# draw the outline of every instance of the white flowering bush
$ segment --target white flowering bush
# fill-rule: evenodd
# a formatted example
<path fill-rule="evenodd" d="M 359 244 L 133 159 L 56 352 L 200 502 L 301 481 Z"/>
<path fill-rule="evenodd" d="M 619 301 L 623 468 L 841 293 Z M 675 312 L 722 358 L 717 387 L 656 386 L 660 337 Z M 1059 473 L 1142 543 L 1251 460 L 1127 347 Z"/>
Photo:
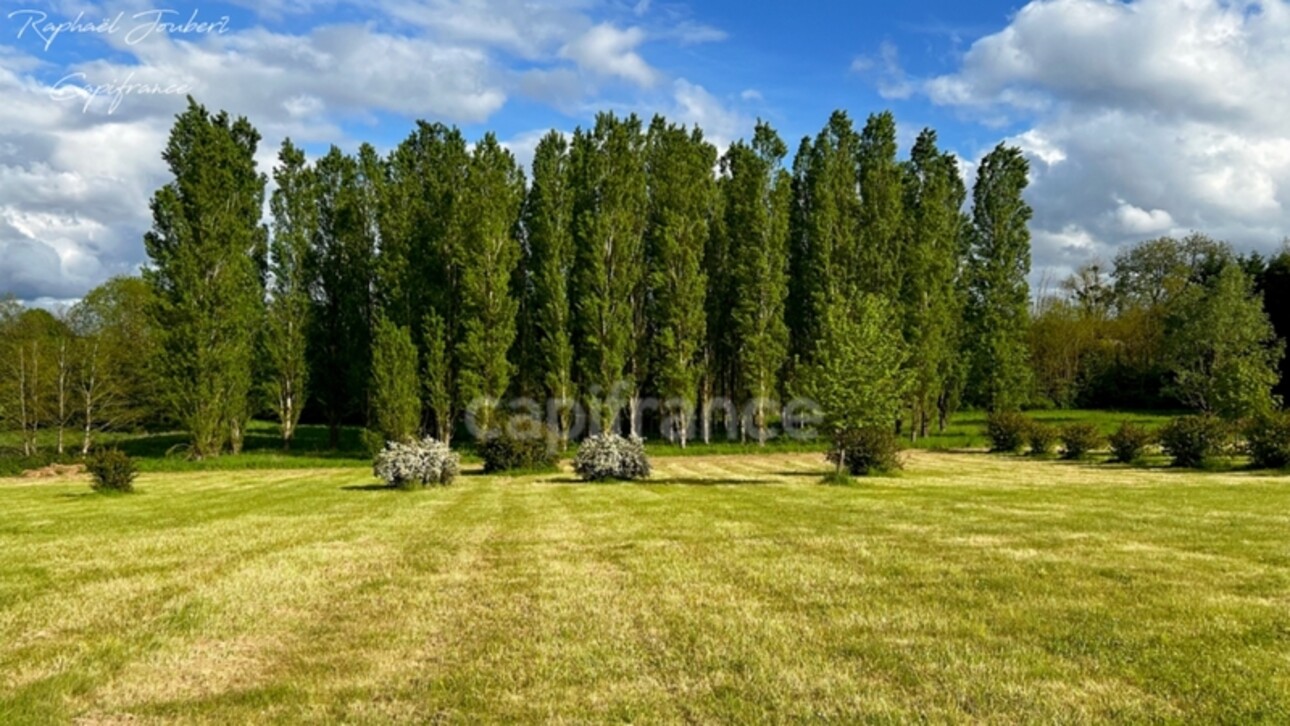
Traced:
<path fill-rule="evenodd" d="M 452 452 L 448 445 L 429 436 L 419 441 L 409 442 L 387 442 L 384 449 L 377 454 L 374 461 L 374 474 L 391 486 L 406 489 L 434 485 L 449 485 L 459 472 L 460 465 L 458 453 Z"/>
<path fill-rule="evenodd" d="M 625 438 L 613 433 L 604 433 L 588 437 L 580 445 L 574 460 L 574 470 L 585 481 L 623 480 L 642 480 L 648 478 L 651 470 L 649 461 L 646 455 L 643 440 L 638 437 Z"/>

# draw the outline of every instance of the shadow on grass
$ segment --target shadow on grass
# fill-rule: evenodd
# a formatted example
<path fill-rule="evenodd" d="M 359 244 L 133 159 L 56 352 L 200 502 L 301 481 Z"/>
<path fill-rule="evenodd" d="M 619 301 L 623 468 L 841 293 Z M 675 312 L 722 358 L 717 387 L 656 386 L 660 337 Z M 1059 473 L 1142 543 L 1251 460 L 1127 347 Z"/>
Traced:
<path fill-rule="evenodd" d="M 348 485 L 340 487 L 340 490 L 345 491 L 374 492 L 375 491 L 401 491 L 401 488 L 380 483 L 375 484 L 355 485 Z"/>

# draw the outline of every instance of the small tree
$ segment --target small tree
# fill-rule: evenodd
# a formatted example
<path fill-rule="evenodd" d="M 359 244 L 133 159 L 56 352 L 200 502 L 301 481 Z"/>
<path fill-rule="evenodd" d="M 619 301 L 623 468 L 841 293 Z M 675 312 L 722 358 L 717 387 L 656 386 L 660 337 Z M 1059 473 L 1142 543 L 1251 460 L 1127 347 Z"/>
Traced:
<path fill-rule="evenodd" d="M 1174 390 L 1181 399 L 1203 412 L 1231 419 L 1268 413 L 1276 406 L 1271 390 L 1279 380 L 1278 368 L 1284 352 L 1284 344 L 1278 340 L 1248 275 L 1235 264 L 1227 264 L 1210 286 L 1194 285 L 1182 294 L 1169 323 L 1170 366 L 1174 377 Z"/>
<path fill-rule="evenodd" d="M 372 400 L 374 429 L 390 441 L 410 441 L 418 431 L 420 419 L 420 401 L 418 388 L 417 353 L 408 328 L 398 326 L 383 317 L 375 326 L 372 355 Z"/>
<path fill-rule="evenodd" d="M 900 334 L 900 323 L 891 304 L 884 297 L 868 294 L 848 300 L 834 300 L 825 308 L 820 339 L 813 362 L 803 370 L 803 392 L 820 407 L 822 415 L 821 427 L 833 442 L 838 475 L 842 474 L 848 454 L 846 442 L 855 440 L 855 433 L 871 427 L 892 428 L 910 383 L 904 365 L 908 356 Z"/>

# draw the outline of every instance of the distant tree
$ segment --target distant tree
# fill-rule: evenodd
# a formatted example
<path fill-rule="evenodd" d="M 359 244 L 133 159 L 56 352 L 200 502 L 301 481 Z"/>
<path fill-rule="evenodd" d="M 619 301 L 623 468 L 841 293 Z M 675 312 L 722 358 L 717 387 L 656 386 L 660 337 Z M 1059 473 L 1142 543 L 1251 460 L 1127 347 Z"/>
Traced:
<path fill-rule="evenodd" d="M 890 111 L 870 116 L 860 135 L 857 150 L 860 196 L 858 212 L 859 242 L 852 277 L 856 289 L 883 295 L 893 302 L 899 299 L 902 282 L 903 242 L 906 232 L 903 217 L 903 172 L 897 157 L 896 124 Z"/>
<path fill-rule="evenodd" d="M 1284 353 L 1284 343 L 1278 340 L 1248 276 L 1235 264 L 1227 264 L 1217 275 L 1211 287 L 1191 286 L 1176 299 L 1169 321 L 1167 335 L 1170 367 L 1174 377 L 1174 387 L 1180 398 L 1201 411 L 1232 419 L 1259 415 L 1273 410 L 1278 405 L 1271 392 L 1278 380 L 1278 368 Z"/>
<path fill-rule="evenodd" d="M 742 387 L 752 405 L 752 426 L 756 428 L 759 444 L 766 443 L 771 412 L 770 403 L 778 389 L 779 375 L 787 360 L 788 332 L 785 320 L 785 308 L 788 291 L 788 227 L 792 188 L 790 175 L 779 166 L 787 150 L 781 139 L 768 124 L 759 121 L 751 146 L 741 141 L 732 145 L 723 158 L 720 187 L 724 197 L 724 233 L 728 235 L 734 286 L 733 333 L 738 342 L 737 361 Z"/>
<path fill-rule="evenodd" d="M 1257 282 L 1263 296 L 1264 309 L 1268 316 L 1278 338 L 1285 340 L 1290 339 L 1290 240 L 1286 240 L 1279 253 L 1269 259 L 1263 272 Z M 1283 357 L 1279 369 L 1279 382 L 1275 392 L 1284 400 L 1290 393 L 1290 357 Z"/>
<path fill-rule="evenodd" d="M 283 143 L 274 177 L 277 187 L 272 195 L 270 204 L 273 221 L 273 235 L 270 247 L 270 291 L 263 342 L 269 375 L 266 387 L 269 403 L 280 423 L 284 448 L 289 449 L 307 398 L 308 372 L 308 336 L 310 324 L 309 257 L 318 226 L 317 192 L 312 170 L 307 167 L 304 153 L 287 139 Z"/>
<path fill-rule="evenodd" d="M 712 171 L 716 161 L 716 149 L 704 140 L 701 131 L 688 132 L 682 127 L 667 124 L 661 117 L 656 117 L 648 133 L 648 164 L 650 197 L 649 258 L 649 292 L 658 392 L 665 401 L 672 426 L 662 433 L 685 447 L 694 410 L 701 364 L 700 355 L 707 332 L 705 310 L 706 278 L 703 271 L 703 261 L 714 204 L 715 188 Z"/>
<path fill-rule="evenodd" d="M 73 357 L 72 385 L 82 434 L 81 453 L 88 454 L 92 447 L 96 432 L 123 429 L 148 420 L 156 403 L 151 368 L 154 359 L 157 334 L 149 319 L 151 289 L 139 277 L 117 277 L 92 290 L 69 311 L 68 323 L 74 336 L 76 348 Z"/>
<path fill-rule="evenodd" d="M 30 456 L 39 452 L 39 434 L 42 427 L 56 419 L 56 397 L 55 389 L 58 341 L 65 337 L 63 323 L 47 311 L 39 308 L 24 309 L 12 301 L 0 309 L 3 338 L 0 348 L 7 369 L 0 381 L 0 406 L 9 424 L 17 426 L 24 455 Z"/>
<path fill-rule="evenodd" d="M 453 378 L 454 374 L 449 349 L 449 336 L 443 319 L 432 309 L 427 315 L 423 326 L 424 340 L 422 348 L 424 352 L 423 385 L 426 403 L 435 419 L 439 440 L 445 443 L 451 443 L 455 418 L 454 397 L 455 387 Z"/>
<path fill-rule="evenodd" d="M 1117 305 L 1121 308 L 1166 306 L 1187 289 L 1189 285 L 1203 283 L 1223 268 L 1234 256 L 1230 246 L 1200 234 L 1192 234 L 1182 240 L 1166 237 L 1141 242 L 1117 254 L 1114 265 L 1114 288 Z"/>
<path fill-rule="evenodd" d="M 962 303 L 956 283 L 960 270 L 960 242 L 963 232 L 962 208 L 966 192 L 955 157 L 936 148 L 936 133 L 928 128 L 921 133 L 914 145 L 905 178 L 905 211 L 906 233 L 900 300 L 904 313 L 904 337 L 909 345 L 911 437 L 925 436 L 939 401 L 945 396 L 951 369 L 951 361 L 957 354 L 956 335 L 961 323 Z"/>
<path fill-rule="evenodd" d="M 574 191 L 574 286 L 575 362 L 584 393 L 596 398 L 589 407 L 593 424 L 606 432 L 616 430 L 622 402 L 616 399 L 625 392 L 634 402 L 638 381 L 634 379 L 632 365 L 636 358 L 638 307 L 645 271 L 644 244 L 648 200 L 641 121 L 634 115 L 622 120 L 611 114 L 599 114 L 593 131 L 576 130 L 570 151 Z"/>
<path fill-rule="evenodd" d="M 849 294 L 855 284 L 859 261 L 861 201 L 859 192 L 860 174 L 858 166 L 860 139 L 845 111 L 834 111 L 825 127 L 821 130 L 807 150 L 805 139 L 794 165 L 797 179 L 796 214 L 799 228 L 794 256 L 790 313 L 795 353 L 804 360 L 810 359 L 821 336 L 825 309 L 838 297 Z"/>
<path fill-rule="evenodd" d="M 409 442 L 417 435 L 420 421 L 420 402 L 417 351 L 408 328 L 396 325 L 387 319 L 381 317 L 374 328 L 372 356 L 372 390 L 373 428 L 388 441 Z"/>
<path fill-rule="evenodd" d="M 470 165 L 461 213 L 468 253 L 460 259 L 461 277 L 460 303 L 463 316 L 463 336 L 457 348 L 459 362 L 459 392 L 463 406 L 476 406 L 476 420 L 485 432 L 496 424 L 496 409 L 511 380 L 512 366 L 506 355 L 515 339 L 518 305 L 511 289 L 511 281 L 521 253 L 516 233 L 525 188 L 523 176 L 510 152 L 500 145 L 491 133 L 475 146 Z"/>
<path fill-rule="evenodd" d="M 358 161 L 333 147 L 314 166 L 318 219 L 310 253 L 307 257 L 312 305 L 309 317 L 311 328 L 309 349 L 311 392 L 329 427 L 330 447 L 338 447 L 341 424 L 367 411 L 371 373 L 375 237 L 368 225 L 370 197 L 364 192 L 364 183 Z"/>
<path fill-rule="evenodd" d="M 1015 410 L 1028 400 L 1031 384 L 1027 345 L 1029 290 L 1027 279 L 1031 264 L 1029 222 L 1033 212 L 1021 196 L 1028 183 L 1028 163 L 1019 149 L 1000 144 L 984 158 L 979 168 L 973 195 L 972 220 L 967 264 L 969 277 L 966 319 L 971 343 L 971 370 L 968 388 L 977 403 L 992 411 Z"/>
<path fill-rule="evenodd" d="M 251 413 L 252 369 L 257 332 L 262 321 L 267 230 L 260 224 L 266 180 L 256 169 L 255 154 L 260 135 L 244 117 L 233 120 L 224 112 L 213 115 L 190 98 L 188 108 L 177 117 L 163 156 L 174 178 L 152 198 L 153 227 L 143 239 L 151 262 L 143 273 L 152 288 L 161 351 L 160 364 L 163 399 L 171 414 L 191 435 L 191 454 L 196 458 L 218 455 L 226 445 L 239 452 Z"/>
<path fill-rule="evenodd" d="M 573 405 L 576 395 L 573 377 L 572 314 L 570 296 L 573 261 L 573 191 L 571 187 L 569 146 L 562 134 L 552 131 L 537 144 L 532 165 L 532 179 L 524 209 L 524 225 L 527 235 L 533 290 L 533 335 L 536 339 L 536 355 L 531 359 L 547 396 L 555 406 L 557 435 L 562 449 L 567 445 L 572 425 Z"/>
<path fill-rule="evenodd" d="M 905 365 L 907 353 L 900 335 L 900 313 L 884 296 L 861 294 L 853 298 L 837 298 L 826 308 L 822 328 L 823 334 L 812 362 L 803 370 L 802 393 L 819 405 L 822 416 L 821 428 L 838 449 L 836 459 L 838 473 L 842 472 L 848 456 L 846 445 L 858 433 L 871 428 L 878 428 L 889 432 L 907 394 L 909 380 Z"/>

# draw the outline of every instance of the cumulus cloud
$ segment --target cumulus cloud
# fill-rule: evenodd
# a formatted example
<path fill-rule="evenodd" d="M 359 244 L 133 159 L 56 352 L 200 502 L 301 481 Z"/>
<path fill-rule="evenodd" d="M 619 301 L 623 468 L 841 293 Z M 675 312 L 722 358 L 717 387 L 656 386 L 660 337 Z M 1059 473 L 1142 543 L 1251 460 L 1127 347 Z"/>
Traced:
<path fill-rule="evenodd" d="M 170 127 L 190 92 L 209 108 L 248 116 L 263 135 L 257 160 L 267 173 L 282 139 L 355 148 L 345 130 L 352 126 L 379 129 L 391 118 L 427 118 L 462 124 L 487 123 L 517 94 L 571 115 L 584 113 L 600 87 L 615 81 L 635 93 L 662 86 L 665 98 L 678 97 L 640 50 L 647 41 L 677 45 L 722 39 L 723 32 L 689 19 L 683 6 L 638 7 L 643 18 L 633 22 L 584 0 L 371 0 L 231 0 L 252 12 L 253 22 L 223 32 L 125 39 L 125 32 L 57 38 L 47 50 L 39 36 L 11 37 L 0 53 L 0 217 L 0 288 L 30 301 L 73 299 L 111 275 L 132 273 L 145 261 L 141 237 L 150 225 L 148 199 L 168 178 L 160 154 Z M 68 20 L 84 10 L 90 20 L 135 10 L 125 0 L 61 0 L 44 6 L 51 19 Z M 515 136 L 506 144 L 526 163 L 540 132 Z M 698 116 L 706 106 L 700 89 L 685 94 Z M 312 12 L 359 21 L 310 22 Z M 202 8 L 200 20 L 216 20 L 219 11 Z"/>
<path fill-rule="evenodd" d="M 1008 140 L 1024 149 L 1031 161 L 1036 266 L 1070 267 L 1144 237 L 1200 230 L 1247 248 L 1271 249 L 1290 229 L 1290 144 L 1284 121 L 1290 114 L 1290 44 L 1290 4 L 1282 0 L 1261 2 L 1205 0 L 1137 0 L 1111 3 L 1100 0 L 1038 0 L 1023 7 L 1005 29 L 974 42 L 956 72 L 923 82 L 922 91 L 933 101 L 987 122 L 1023 124 L 1029 128 Z"/>
<path fill-rule="evenodd" d="M 625 79 L 642 87 L 654 86 L 658 73 L 635 50 L 645 39 L 645 32 L 639 27 L 620 29 L 609 23 L 600 23 L 560 48 L 560 56 L 574 61 L 581 69 L 594 74 Z"/>

